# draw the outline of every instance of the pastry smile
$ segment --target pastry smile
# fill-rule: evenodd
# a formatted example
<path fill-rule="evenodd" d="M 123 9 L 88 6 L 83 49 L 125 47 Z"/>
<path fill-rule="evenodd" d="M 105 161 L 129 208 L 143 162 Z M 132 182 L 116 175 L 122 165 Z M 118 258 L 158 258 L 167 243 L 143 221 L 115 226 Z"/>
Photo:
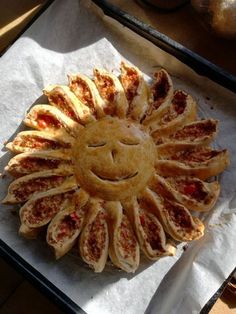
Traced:
<path fill-rule="evenodd" d="M 138 175 L 138 172 L 132 173 L 134 174 L 129 174 L 124 176 L 118 177 L 120 178 L 111 178 L 101 175 L 94 173 L 96 172 L 91 171 L 95 176 L 104 181 L 114 182 L 118 182 L 126 180 L 133 178 Z"/>

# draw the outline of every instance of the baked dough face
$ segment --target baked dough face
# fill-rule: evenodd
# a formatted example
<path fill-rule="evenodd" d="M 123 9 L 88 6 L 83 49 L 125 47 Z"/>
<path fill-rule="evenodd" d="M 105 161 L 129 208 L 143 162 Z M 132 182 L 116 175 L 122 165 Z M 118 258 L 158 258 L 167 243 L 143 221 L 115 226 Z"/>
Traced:
<path fill-rule="evenodd" d="M 154 142 L 148 133 L 137 124 L 132 124 L 131 122 L 109 117 L 87 125 L 81 133 L 74 146 L 73 153 L 75 168 L 75 174 L 80 186 L 93 196 L 97 196 L 106 200 L 120 200 L 135 195 L 144 188 L 154 171 L 154 165 L 156 153 Z"/>
<path fill-rule="evenodd" d="M 56 258 L 60 258 L 74 247 L 85 263 L 96 272 L 102 272 L 108 259 L 117 267 L 126 272 L 134 272 L 138 269 L 140 260 L 140 250 L 149 260 L 156 260 L 161 257 L 175 255 L 176 242 L 197 240 L 204 235 L 205 224 L 195 216 L 196 212 L 210 211 L 217 201 L 220 191 L 220 182 L 207 179 L 220 173 L 229 165 L 229 156 L 227 150 L 213 150 L 209 145 L 216 136 L 218 121 L 211 119 L 197 120 L 197 103 L 186 91 L 174 90 L 172 80 L 168 73 L 163 69 L 154 74 L 154 79 L 151 87 L 147 84 L 141 71 L 137 68 L 121 62 L 120 77 L 101 69 L 94 69 L 93 79 L 87 77 L 82 74 L 68 75 L 68 85 L 50 85 L 43 90 L 48 99 L 49 104 L 39 104 L 32 107 L 24 119 L 24 123 L 33 130 L 22 131 L 6 147 L 16 154 L 9 162 L 5 169 L 14 178 L 2 203 L 22 204 L 19 212 L 21 223 L 19 234 L 27 238 L 36 238 L 39 232 L 47 229 L 47 243 L 54 251 Z"/>

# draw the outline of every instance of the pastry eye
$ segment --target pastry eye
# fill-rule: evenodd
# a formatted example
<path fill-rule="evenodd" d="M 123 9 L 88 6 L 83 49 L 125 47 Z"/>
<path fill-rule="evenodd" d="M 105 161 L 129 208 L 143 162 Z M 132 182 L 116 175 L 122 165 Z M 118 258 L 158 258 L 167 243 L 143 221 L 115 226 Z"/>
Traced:
<path fill-rule="evenodd" d="M 94 148 L 98 147 L 102 147 L 106 145 L 106 143 L 104 142 L 100 142 L 96 143 L 92 143 L 88 144 L 88 147 Z"/>
<path fill-rule="evenodd" d="M 139 140 L 133 139 L 121 139 L 120 142 L 121 143 L 125 145 L 132 146 L 139 145 L 140 144 Z"/>

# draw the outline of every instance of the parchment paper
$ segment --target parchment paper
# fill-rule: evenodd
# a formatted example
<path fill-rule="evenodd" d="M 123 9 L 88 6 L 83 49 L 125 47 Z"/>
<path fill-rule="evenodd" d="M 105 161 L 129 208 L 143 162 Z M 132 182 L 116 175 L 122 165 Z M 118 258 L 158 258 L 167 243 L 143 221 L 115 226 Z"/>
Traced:
<path fill-rule="evenodd" d="M 140 37 L 108 18 L 104 18 L 101 13 L 95 14 L 94 6 L 90 7 L 89 2 L 79 2 L 75 0 L 57 0 L 0 59 L 0 71 L 1 75 L 0 86 L 0 123 L 1 153 L 0 166 L 2 170 L 11 156 L 3 147 L 4 141 L 12 138 L 22 127 L 22 121 L 26 111 L 34 103 L 43 102 L 42 90 L 46 85 L 56 83 L 67 84 L 66 74 L 80 72 L 91 76 L 94 65 L 111 70 L 118 69 L 121 60 L 126 59 L 139 67 L 146 75 L 147 80 L 158 67 L 163 66 L 171 73 L 176 88 L 182 88 L 189 92 L 199 102 L 199 116 L 216 118 L 220 120 L 220 132 L 214 145 L 220 148 L 227 147 L 231 153 L 231 165 L 219 178 L 222 188 L 220 197 L 214 210 L 202 217 L 206 223 L 206 231 L 204 237 L 198 241 L 191 243 L 186 251 L 179 244 L 176 256 L 163 258 L 153 264 L 143 258 L 139 270 L 134 274 L 126 274 L 108 265 L 103 273 L 95 274 L 79 259 L 76 249 L 56 262 L 43 237 L 34 241 L 24 240 L 18 236 L 19 218 L 12 213 L 13 206 L 0 206 L 0 238 L 88 313 L 136 313 L 178 313 L 182 314 L 197 313 L 217 290 L 234 268 L 236 263 L 236 137 L 236 109 L 235 96 L 226 90 L 205 78 L 200 77 L 173 57 L 165 53 Z M 5 195 L 9 181 L 8 177 L 1 180 L 1 200 Z"/>

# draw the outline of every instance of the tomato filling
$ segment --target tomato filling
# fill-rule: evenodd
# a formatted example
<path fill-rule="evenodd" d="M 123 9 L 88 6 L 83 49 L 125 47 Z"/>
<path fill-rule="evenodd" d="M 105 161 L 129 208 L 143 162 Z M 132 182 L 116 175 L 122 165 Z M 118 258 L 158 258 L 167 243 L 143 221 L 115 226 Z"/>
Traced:
<path fill-rule="evenodd" d="M 201 182 L 195 181 L 188 181 L 182 180 L 176 182 L 176 187 L 179 192 L 184 194 L 199 201 L 200 201 L 204 200 L 207 196 L 208 194 L 207 192 L 203 190 L 203 186 Z"/>
<path fill-rule="evenodd" d="M 179 115 L 183 114 L 183 113 L 185 110 L 187 104 L 186 101 L 187 95 L 184 93 L 180 91 L 179 91 L 174 94 L 174 98 L 173 98 L 171 107 L 169 109 L 166 113 L 162 118 L 160 123 L 161 125 L 169 122 L 176 118 Z"/>
<path fill-rule="evenodd" d="M 193 228 L 192 224 L 191 217 L 184 209 L 182 206 L 175 205 L 165 201 L 164 205 L 164 209 L 168 214 L 169 217 L 174 224 L 178 227 L 185 229 L 191 229 Z"/>
<path fill-rule="evenodd" d="M 122 83 L 125 90 L 126 96 L 129 103 L 131 103 L 134 98 L 137 94 L 137 90 L 139 85 L 139 76 L 137 72 L 134 68 L 130 68 L 126 69 L 126 74 L 121 76 Z"/>
<path fill-rule="evenodd" d="M 185 126 L 180 130 L 175 133 L 172 137 L 173 138 L 179 140 L 183 140 L 187 139 L 193 141 L 197 139 L 202 137 L 211 135 L 212 133 L 216 132 L 216 125 L 210 121 L 205 121 L 207 122 L 201 122 Z"/>
<path fill-rule="evenodd" d="M 201 148 L 197 150 L 188 150 L 179 152 L 175 154 L 170 157 L 171 160 L 176 160 L 184 163 L 189 162 L 195 162 L 199 163 L 200 162 L 204 162 L 209 160 L 213 158 L 219 154 L 220 152 L 213 150 L 209 150 L 202 148 Z"/>
<path fill-rule="evenodd" d="M 123 215 L 121 225 L 119 226 L 118 233 L 118 240 L 120 247 L 120 253 L 122 258 L 126 259 L 130 258 L 135 259 L 136 255 L 136 250 L 137 242 L 132 228 L 130 223 L 128 219 L 125 215 Z"/>
<path fill-rule="evenodd" d="M 33 135 L 29 135 L 27 136 L 23 136 L 15 139 L 13 143 L 18 146 L 27 148 L 38 149 L 38 150 L 51 149 L 70 148 L 71 145 L 68 143 L 60 143 L 53 140 L 51 140 L 39 137 Z"/>
<path fill-rule="evenodd" d="M 78 77 L 70 83 L 70 87 L 71 89 L 75 94 L 83 103 L 89 107 L 92 113 L 96 110 L 95 109 L 94 103 L 90 89 L 84 81 Z"/>
<path fill-rule="evenodd" d="M 59 88 L 55 88 L 53 91 L 53 93 L 48 97 L 50 102 L 54 103 L 59 109 L 69 117 L 74 120 L 74 121 L 79 122 L 77 117 L 73 109 L 72 108 L 73 106 L 69 98 L 64 92 L 63 90 Z"/>
<path fill-rule="evenodd" d="M 58 129 L 63 127 L 63 126 L 60 121 L 53 116 L 45 113 L 43 114 L 38 113 L 36 119 L 38 125 L 40 129 L 44 129 L 49 128 Z"/>
<path fill-rule="evenodd" d="M 38 171 L 47 170 L 58 168 L 59 165 L 67 165 L 71 164 L 71 161 L 69 160 L 52 159 L 48 159 L 37 157 L 26 157 L 20 161 L 20 164 L 16 164 L 11 168 L 15 168 L 16 172 L 19 172 L 17 171 L 18 169 L 20 173 L 29 173 Z"/>
<path fill-rule="evenodd" d="M 73 237 L 73 236 L 78 229 L 80 228 L 82 220 L 81 221 L 81 217 L 78 216 L 76 212 L 72 212 L 72 213 L 65 216 L 57 227 L 55 241 L 58 242 L 62 242 L 67 239 Z"/>
<path fill-rule="evenodd" d="M 29 224 L 36 225 L 40 223 L 46 222 L 51 220 L 61 208 L 61 206 L 64 201 L 70 194 L 72 193 L 68 192 L 67 193 L 59 194 L 42 198 L 39 199 L 34 202 L 29 209 L 25 216 L 25 219 Z"/>
<path fill-rule="evenodd" d="M 153 97 L 153 102 L 151 105 L 150 112 L 147 113 L 150 114 L 154 109 L 158 109 L 163 102 L 163 101 L 166 97 L 170 87 L 168 80 L 166 76 L 163 72 L 157 72 L 156 74 L 156 78 L 157 80 L 153 86 L 152 86 L 151 90 Z"/>
<path fill-rule="evenodd" d="M 160 231 L 161 233 L 160 227 L 153 218 L 153 215 L 148 213 L 141 209 L 139 211 L 139 219 L 144 232 L 146 237 L 146 240 L 150 245 L 153 250 L 157 250 L 161 252 L 163 252 L 165 251 L 162 246 L 161 242 Z"/>
<path fill-rule="evenodd" d="M 62 183 L 68 177 L 65 177 L 57 175 L 53 175 L 48 177 L 35 178 L 23 183 L 23 184 L 17 187 L 13 191 L 13 193 L 16 199 L 17 200 L 22 202 L 27 200 L 34 192 L 39 192 L 46 191 L 50 189 L 58 186 L 62 184 Z"/>
<path fill-rule="evenodd" d="M 105 227 L 106 223 L 105 218 L 105 213 L 102 211 L 100 211 L 91 225 L 89 226 L 87 243 L 85 244 L 87 247 L 87 251 L 89 259 L 96 262 L 101 258 L 102 254 L 103 251 L 105 247 L 106 237 L 106 231 Z"/>

